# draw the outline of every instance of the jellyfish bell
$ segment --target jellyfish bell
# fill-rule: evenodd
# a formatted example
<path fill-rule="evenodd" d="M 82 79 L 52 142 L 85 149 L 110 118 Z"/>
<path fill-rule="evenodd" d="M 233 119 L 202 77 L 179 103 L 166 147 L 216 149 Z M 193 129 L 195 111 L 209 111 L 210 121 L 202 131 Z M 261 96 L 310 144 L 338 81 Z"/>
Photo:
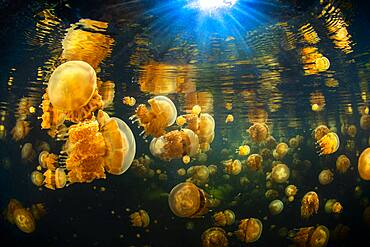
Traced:
<path fill-rule="evenodd" d="M 247 163 L 246 161 L 248 168 L 249 168 L 254 171 L 257 171 L 262 169 L 262 167 L 263 159 L 261 155 L 257 154 L 251 154 L 247 159 Z"/>
<path fill-rule="evenodd" d="M 288 153 L 289 147 L 286 143 L 282 142 L 280 143 L 276 146 L 274 154 L 274 158 L 280 159 L 284 158 L 287 153 Z"/>
<path fill-rule="evenodd" d="M 364 180 L 370 180 L 370 147 L 369 147 L 362 151 L 362 152 L 358 160 L 358 170 L 360 178 Z"/>
<path fill-rule="evenodd" d="M 320 125 L 316 127 L 313 132 L 313 136 L 316 141 L 318 141 L 323 137 L 330 132 L 330 129 L 325 125 Z"/>
<path fill-rule="evenodd" d="M 30 212 L 23 208 L 16 208 L 18 209 L 14 210 L 14 221 L 18 228 L 22 231 L 26 233 L 31 233 L 35 230 L 36 226 L 36 223 L 34 218 Z"/>
<path fill-rule="evenodd" d="M 44 179 L 44 177 L 42 173 L 38 171 L 33 171 L 31 174 L 31 180 L 33 184 L 39 187 L 43 185 Z"/>
<path fill-rule="evenodd" d="M 269 210 L 272 215 L 277 215 L 281 213 L 284 207 L 284 205 L 282 201 L 280 200 L 275 200 L 271 202 L 270 202 L 269 206 Z"/>
<path fill-rule="evenodd" d="M 233 233 L 242 241 L 246 243 L 251 243 L 257 241 L 260 237 L 262 233 L 262 229 L 263 227 L 262 223 L 259 219 L 253 218 L 248 218 L 240 221 L 238 228 L 239 229 Z"/>
<path fill-rule="evenodd" d="M 203 233 L 201 237 L 202 241 L 202 247 L 227 247 L 228 245 L 228 241 L 226 231 L 219 227 L 213 227 L 208 229 L 204 232 Z"/>
<path fill-rule="evenodd" d="M 261 123 L 257 122 L 253 124 L 247 131 L 254 142 L 259 143 L 264 141 L 268 138 L 269 134 L 269 130 L 268 126 L 264 123 Z"/>
<path fill-rule="evenodd" d="M 181 217 L 185 217 L 192 218 L 202 216 L 208 212 L 208 208 L 210 204 L 208 197 L 206 193 L 191 182 L 184 182 L 175 186 L 171 191 L 169 195 L 168 201 L 170 209 L 176 216 Z"/>
<path fill-rule="evenodd" d="M 59 189 L 62 188 L 64 188 L 67 182 L 67 178 L 66 173 L 65 173 L 63 168 L 57 168 L 55 171 L 55 187 Z"/>
<path fill-rule="evenodd" d="M 360 127 L 364 130 L 369 130 L 370 128 L 370 115 L 366 114 L 363 114 L 360 119 Z"/>
<path fill-rule="evenodd" d="M 339 138 L 337 134 L 333 132 L 330 132 L 322 137 L 317 143 L 318 144 L 320 149 L 319 154 L 320 155 L 328 155 L 334 153 L 338 150 L 340 143 Z"/>
<path fill-rule="evenodd" d="M 132 213 L 130 216 L 131 222 L 134 227 L 140 227 L 144 228 L 148 226 L 150 222 L 150 218 L 147 212 L 146 211 L 141 209 L 137 212 Z"/>
<path fill-rule="evenodd" d="M 307 219 L 315 213 L 317 213 L 317 212 L 319 208 L 319 198 L 316 192 L 312 191 L 308 192 L 307 192 L 302 199 L 301 204 L 301 216 L 303 219 Z"/>
<path fill-rule="evenodd" d="M 346 155 L 341 155 L 337 158 L 336 163 L 336 169 L 339 173 L 343 174 L 344 173 L 348 170 L 351 165 L 351 163 L 349 159 Z"/>
<path fill-rule="evenodd" d="M 329 237 L 330 233 L 327 227 L 321 225 L 317 227 L 316 227 L 311 236 L 309 242 L 309 246 L 316 247 L 325 247 L 327 244 L 329 240 Z"/>
<path fill-rule="evenodd" d="M 280 163 L 280 164 L 275 165 L 272 169 L 270 176 L 274 182 L 279 183 L 285 183 L 289 178 L 290 174 L 290 170 L 287 165 L 283 164 Z"/>
<path fill-rule="evenodd" d="M 321 171 L 318 177 L 318 179 L 321 185 L 326 185 L 330 184 L 333 180 L 334 174 L 328 169 L 326 169 Z"/>

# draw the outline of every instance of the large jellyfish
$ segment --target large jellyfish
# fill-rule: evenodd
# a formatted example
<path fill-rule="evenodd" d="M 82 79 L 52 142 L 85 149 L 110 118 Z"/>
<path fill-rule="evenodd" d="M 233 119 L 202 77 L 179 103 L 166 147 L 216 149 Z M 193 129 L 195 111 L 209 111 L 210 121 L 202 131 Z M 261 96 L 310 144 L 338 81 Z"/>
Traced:
<path fill-rule="evenodd" d="M 191 157 L 198 153 L 199 147 L 199 141 L 198 137 L 192 130 L 188 129 L 183 129 L 181 130 L 175 130 L 168 133 L 158 138 L 153 138 L 150 144 L 150 150 L 153 155 L 158 157 L 164 160 L 178 159 L 183 157 L 183 156 L 187 155 Z"/>
<path fill-rule="evenodd" d="M 203 232 L 201 239 L 202 239 L 202 247 L 228 247 L 228 241 L 226 231 L 219 227 L 212 227 Z"/>
<path fill-rule="evenodd" d="M 320 149 L 319 154 L 322 155 L 326 155 L 331 154 L 337 151 L 339 147 L 340 143 L 339 138 L 336 133 L 332 132 L 330 132 L 322 137 L 317 143 L 319 145 Z"/>
<path fill-rule="evenodd" d="M 89 119 L 93 116 L 93 112 L 103 107 L 102 97 L 99 95 L 97 87 L 97 80 L 95 71 L 88 63 L 81 61 L 69 61 L 57 67 L 50 77 L 48 85 L 42 105 L 43 111 L 42 119 L 43 119 L 42 127 L 45 128 L 53 125 L 51 123 L 59 124 L 63 123 L 63 115 L 67 121 L 68 120 L 76 123 L 84 120 Z M 54 121 L 53 119 L 58 119 L 58 121 Z"/>
<path fill-rule="evenodd" d="M 253 218 L 248 218 L 240 221 L 239 225 L 238 230 L 233 233 L 242 241 L 246 243 L 249 243 L 257 241 L 260 238 L 262 231 L 263 226 L 261 221 L 259 219 Z"/>
<path fill-rule="evenodd" d="M 176 216 L 192 218 L 199 217 L 207 213 L 210 206 L 210 202 L 208 198 L 208 194 L 206 193 L 191 182 L 185 182 L 177 185 L 172 189 L 169 195 L 168 201 L 170 209 Z"/>
<path fill-rule="evenodd" d="M 176 108 L 174 104 L 168 97 L 164 96 L 157 96 L 148 100 L 150 106 L 149 110 L 145 104 L 141 104 L 137 107 L 135 115 L 131 116 L 130 119 L 137 119 L 134 121 L 138 121 L 140 126 L 144 128 L 142 133 L 145 136 L 152 135 L 150 136 L 158 137 L 166 133 L 165 128 L 172 125 L 176 120 L 177 116 L 177 112 Z"/>
<path fill-rule="evenodd" d="M 303 219 L 307 219 L 315 213 L 317 213 L 317 212 L 319 208 L 319 198 L 316 192 L 310 191 L 311 192 L 307 192 L 304 196 L 301 203 L 301 216 Z"/>
<path fill-rule="evenodd" d="M 358 168 L 359 176 L 364 180 L 370 180 L 370 146 L 363 151 L 362 152 L 358 160 Z"/>

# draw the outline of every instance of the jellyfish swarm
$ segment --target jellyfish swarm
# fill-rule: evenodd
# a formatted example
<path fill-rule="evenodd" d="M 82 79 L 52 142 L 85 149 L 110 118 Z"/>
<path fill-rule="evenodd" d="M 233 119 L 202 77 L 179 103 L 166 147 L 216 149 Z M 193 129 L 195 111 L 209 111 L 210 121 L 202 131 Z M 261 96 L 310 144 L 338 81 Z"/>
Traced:
<path fill-rule="evenodd" d="M 255 143 L 259 143 L 265 141 L 267 138 L 269 134 L 269 130 L 268 126 L 264 123 L 257 123 L 259 122 L 255 123 L 247 130 L 251 138 Z"/>
<path fill-rule="evenodd" d="M 317 194 L 315 193 L 317 192 L 310 191 L 305 194 L 301 202 L 301 216 L 303 219 L 307 219 L 315 213 L 317 213 L 317 212 L 319 208 L 319 199 Z"/>
<path fill-rule="evenodd" d="M 202 239 L 202 247 L 228 247 L 228 241 L 226 231 L 219 227 L 212 227 L 203 232 L 201 239 Z"/>
<path fill-rule="evenodd" d="M 183 217 L 194 218 L 199 217 L 207 213 L 210 206 L 210 202 L 208 198 L 208 194 L 206 193 L 191 182 L 186 182 L 176 185 L 170 192 L 168 200 L 169 206 L 171 210 L 176 216 Z"/>
<path fill-rule="evenodd" d="M 191 157 L 195 155 L 199 149 L 199 141 L 198 137 L 192 130 L 188 129 L 183 129 L 179 130 L 176 130 L 169 132 L 164 135 L 157 138 L 153 138 L 150 144 L 150 151 L 154 156 L 158 157 L 163 160 L 167 160 L 178 159 L 182 157 L 187 155 Z"/>
<path fill-rule="evenodd" d="M 292 237 L 290 237 L 295 246 L 304 247 L 324 247 L 327 245 L 329 238 L 330 233 L 329 232 L 328 228 L 322 225 L 320 225 L 315 228 L 316 227 L 308 227 L 300 228 L 295 232 L 294 232 Z"/>
<path fill-rule="evenodd" d="M 57 67 L 50 77 L 46 91 L 43 97 L 42 107 L 43 111 L 41 128 L 49 128 L 56 127 L 64 122 L 64 120 L 68 120 L 77 123 L 86 119 L 90 119 L 93 115 L 93 112 L 103 107 L 102 97 L 99 95 L 97 87 L 97 80 L 95 71 L 88 63 L 81 61 L 69 61 Z"/>
<path fill-rule="evenodd" d="M 242 241 L 246 243 L 249 243 L 257 241 L 260 238 L 262 231 L 263 226 L 261 221 L 259 219 L 253 218 L 248 218 L 240 221 L 239 225 L 238 230 L 233 233 Z"/>
<path fill-rule="evenodd" d="M 358 168 L 359 176 L 364 180 L 370 180 L 370 148 L 368 147 L 362 152 L 358 160 Z"/>
<path fill-rule="evenodd" d="M 319 151 L 319 155 L 326 155 L 331 154 L 337 151 L 339 147 L 340 143 L 339 138 L 336 133 L 332 132 L 330 132 L 322 137 L 317 143 L 318 144 L 320 149 Z"/>
<path fill-rule="evenodd" d="M 149 110 L 145 104 L 141 104 L 137 107 L 135 115 L 131 116 L 130 119 L 135 119 L 134 122 L 138 122 L 140 126 L 144 128 L 143 132 L 139 135 L 144 135 L 144 137 L 150 135 L 156 137 L 162 136 L 166 133 L 165 128 L 172 125 L 176 120 L 177 116 L 177 112 L 176 108 L 174 104 L 168 97 L 162 96 L 157 96 L 147 101 L 150 106 Z"/>

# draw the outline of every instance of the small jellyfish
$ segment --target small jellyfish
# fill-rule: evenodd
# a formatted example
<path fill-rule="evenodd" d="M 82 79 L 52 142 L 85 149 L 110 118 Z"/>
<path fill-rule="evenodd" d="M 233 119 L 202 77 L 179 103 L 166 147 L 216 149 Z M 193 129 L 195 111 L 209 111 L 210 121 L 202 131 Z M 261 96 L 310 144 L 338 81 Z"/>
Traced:
<path fill-rule="evenodd" d="M 36 228 L 36 224 L 35 220 L 33 216 L 30 212 L 23 208 L 16 208 L 18 209 L 14 210 L 14 221 L 18 228 L 22 231 L 26 233 L 30 233 L 34 232 L 35 228 Z"/>
<path fill-rule="evenodd" d="M 328 70 L 330 66 L 330 62 L 329 59 L 323 56 L 322 57 L 316 58 L 315 61 L 315 66 L 318 71 L 321 72 Z"/>
<path fill-rule="evenodd" d="M 241 156 L 245 156 L 249 155 L 250 151 L 250 147 L 247 145 L 242 145 L 236 150 L 236 154 L 237 153 Z"/>
<path fill-rule="evenodd" d="M 347 127 L 346 132 L 350 137 L 354 138 L 356 136 L 357 132 L 357 127 L 354 125 L 352 124 Z"/>
<path fill-rule="evenodd" d="M 46 214 L 46 209 L 44 204 L 42 203 L 36 203 L 31 206 L 31 209 L 30 209 L 33 216 L 35 220 L 39 220 L 40 218 Z"/>
<path fill-rule="evenodd" d="M 228 102 L 226 103 L 225 104 L 225 109 L 230 110 L 232 110 L 233 106 L 232 102 Z"/>
<path fill-rule="evenodd" d="M 234 116 L 230 114 L 228 114 L 225 120 L 225 123 L 232 123 L 234 120 Z"/>
<path fill-rule="evenodd" d="M 3 213 L 7 220 L 12 224 L 14 224 L 15 223 L 14 218 L 14 213 L 16 209 L 24 208 L 23 207 L 23 206 L 18 200 L 14 199 L 10 199 L 9 203 L 8 203 L 7 207 L 4 211 L 4 213 Z"/>
<path fill-rule="evenodd" d="M 58 155 L 50 153 L 47 151 L 42 151 L 39 155 L 39 159 L 38 157 L 39 163 L 43 168 L 53 170 L 53 171 L 57 168 L 58 164 Z"/>
<path fill-rule="evenodd" d="M 224 169 L 225 173 L 232 175 L 238 175 L 242 170 L 242 165 L 240 161 L 236 159 L 237 160 L 228 160 L 224 161 L 225 168 Z"/>
<path fill-rule="evenodd" d="M 301 204 L 301 216 L 303 219 L 307 219 L 315 213 L 317 213 L 317 212 L 319 208 L 319 198 L 316 192 L 310 191 L 311 192 L 307 192 L 302 199 Z"/>
<path fill-rule="evenodd" d="M 150 106 L 149 110 L 145 104 L 141 104 L 137 107 L 135 115 L 130 117 L 131 120 L 136 118 L 135 121 L 139 122 L 139 125 L 144 128 L 144 129 L 141 135 L 148 136 L 148 135 L 156 137 L 162 136 L 166 133 L 165 128 L 172 125 L 176 120 L 177 116 L 177 112 L 176 108 L 174 104 L 168 97 L 164 96 L 157 96 L 148 100 Z"/>
<path fill-rule="evenodd" d="M 133 106 L 136 104 L 136 99 L 134 97 L 126 96 L 125 96 L 122 101 L 123 104 L 127 105 L 132 107 Z"/>
<path fill-rule="evenodd" d="M 146 211 L 141 209 L 137 212 L 132 213 L 130 216 L 130 218 L 132 226 L 136 227 L 140 227 L 144 228 L 148 226 L 150 222 L 150 218 L 147 212 Z"/>
<path fill-rule="evenodd" d="M 209 208 L 210 204 L 208 197 L 206 193 L 191 182 L 185 182 L 177 185 L 172 189 L 169 195 L 168 201 L 170 209 L 176 216 L 181 217 L 186 217 L 190 218 L 199 217 L 207 213 Z"/>
<path fill-rule="evenodd" d="M 298 191 L 296 186 L 294 185 L 288 185 L 285 189 L 285 194 L 288 198 L 288 201 L 291 202 L 293 201 L 296 194 L 297 194 L 297 190 Z"/>
<path fill-rule="evenodd" d="M 31 174 L 31 180 L 33 184 L 39 187 L 43 185 L 44 179 L 44 177 L 42 173 L 38 171 L 33 171 Z"/>
<path fill-rule="evenodd" d="M 336 163 L 336 169 L 339 173 L 343 174 L 347 172 L 347 171 L 351 165 L 351 163 L 349 159 L 346 155 L 341 155 L 337 158 Z"/>
<path fill-rule="evenodd" d="M 55 188 L 60 189 L 60 188 L 64 188 L 67 182 L 67 176 L 63 168 L 58 168 L 54 171 L 48 169 L 43 175 L 45 177 L 43 182 L 45 186 L 46 187 L 50 189 L 55 190 Z"/>
<path fill-rule="evenodd" d="M 273 181 L 277 183 L 285 183 L 289 178 L 290 174 L 290 170 L 287 165 L 283 164 L 276 164 L 272 169 L 270 176 Z"/>
<path fill-rule="evenodd" d="M 340 202 L 335 199 L 330 199 L 326 201 L 325 206 L 325 212 L 327 213 L 331 213 L 338 214 L 342 212 L 343 211 L 343 207 Z"/>
<path fill-rule="evenodd" d="M 239 224 L 238 228 L 239 229 L 233 233 L 242 241 L 246 243 L 251 243 L 256 241 L 260 238 L 262 231 L 263 226 L 261 221 L 259 219 L 253 218 L 248 218 L 246 219 L 242 219 Z"/>
<path fill-rule="evenodd" d="M 361 178 L 364 180 L 370 180 L 370 147 L 369 147 L 362 151 L 362 152 L 358 160 L 358 170 L 360 178 Z"/>
<path fill-rule="evenodd" d="M 298 138 L 294 137 L 292 137 L 289 141 L 289 146 L 294 149 L 298 147 L 300 143 L 299 142 Z"/>
<path fill-rule="evenodd" d="M 279 143 L 276 147 L 273 153 L 275 159 L 279 160 L 283 159 L 288 152 L 289 148 L 289 147 L 286 143 L 282 142 L 283 143 Z"/>
<path fill-rule="evenodd" d="M 272 215 L 277 215 L 281 213 L 284 207 L 284 205 L 282 201 L 280 200 L 275 200 L 271 202 L 270 202 L 269 206 L 269 210 Z"/>
<path fill-rule="evenodd" d="M 361 116 L 360 121 L 360 127 L 364 130 L 369 130 L 370 128 L 370 115 L 366 114 L 365 114 Z"/>
<path fill-rule="evenodd" d="M 217 172 L 217 166 L 215 165 L 209 165 L 208 168 L 210 176 L 211 175 L 215 175 Z"/>
<path fill-rule="evenodd" d="M 186 170 L 183 168 L 181 168 L 177 170 L 177 174 L 180 176 L 185 176 L 186 174 Z"/>
<path fill-rule="evenodd" d="M 330 132 L 330 129 L 325 125 L 319 125 L 319 126 L 315 128 L 313 132 L 313 136 L 316 141 L 318 141 L 323 137 Z"/>
<path fill-rule="evenodd" d="M 190 156 L 188 155 L 186 155 L 182 157 L 182 160 L 184 164 L 188 164 L 191 160 Z"/>
<path fill-rule="evenodd" d="M 232 225 L 235 221 L 235 215 L 233 211 L 228 209 L 227 210 L 218 212 L 213 215 L 213 219 L 216 226 L 223 226 Z"/>
<path fill-rule="evenodd" d="M 318 179 L 321 185 L 326 185 L 330 184 L 333 180 L 334 174 L 328 169 L 326 169 L 321 171 L 318 177 Z"/>
<path fill-rule="evenodd" d="M 21 157 L 24 162 L 30 162 L 36 157 L 36 153 L 34 149 L 33 150 L 33 145 L 30 143 L 26 143 L 22 146 L 21 153 Z"/>
<path fill-rule="evenodd" d="M 202 247 L 228 247 L 228 241 L 226 232 L 222 228 L 216 227 L 212 227 L 203 232 L 201 239 L 202 239 Z"/>
<path fill-rule="evenodd" d="M 331 154 L 337 151 L 339 147 L 340 143 L 339 138 L 336 133 L 332 132 L 330 132 L 321 138 L 317 143 L 318 144 L 320 148 L 319 155 L 326 155 Z"/>
<path fill-rule="evenodd" d="M 199 115 L 200 114 L 202 110 L 200 106 L 198 105 L 194 105 L 192 108 L 191 112 L 193 113 L 191 114 Z"/>
<path fill-rule="evenodd" d="M 192 176 L 187 180 L 190 181 L 197 185 L 201 185 L 207 183 L 209 178 L 209 172 L 208 167 L 204 165 L 199 165 L 201 166 L 193 166 L 188 169 L 186 173 L 190 176 Z"/>
<path fill-rule="evenodd" d="M 18 141 L 25 138 L 29 133 L 31 129 L 30 124 L 28 121 L 24 120 L 18 120 L 17 119 L 16 124 L 13 128 L 11 132 L 12 136 L 12 138 L 16 141 Z"/>
<path fill-rule="evenodd" d="M 254 142 L 259 143 L 265 141 L 268 137 L 269 133 L 269 129 L 267 125 L 264 123 L 254 123 L 247 131 Z"/>
<path fill-rule="evenodd" d="M 182 125 L 186 124 L 187 121 L 185 117 L 184 116 L 180 116 L 176 118 L 176 124 L 179 126 L 184 126 Z"/>
<path fill-rule="evenodd" d="M 246 164 L 247 164 L 248 168 L 254 171 L 257 171 L 262 169 L 262 165 L 263 159 L 261 155 L 257 154 L 250 154 L 252 155 L 248 156 Z"/>

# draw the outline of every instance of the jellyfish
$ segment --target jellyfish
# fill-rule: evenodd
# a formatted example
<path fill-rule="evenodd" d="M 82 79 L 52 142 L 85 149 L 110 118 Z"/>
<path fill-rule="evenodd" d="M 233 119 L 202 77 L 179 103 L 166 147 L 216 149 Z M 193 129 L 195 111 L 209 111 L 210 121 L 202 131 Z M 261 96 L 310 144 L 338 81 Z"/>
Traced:
<path fill-rule="evenodd" d="M 185 176 L 186 174 L 186 170 L 183 168 L 181 168 L 177 170 L 177 174 L 180 176 Z"/>
<path fill-rule="evenodd" d="M 238 228 L 239 229 L 233 233 L 242 241 L 246 243 L 251 243 L 256 241 L 260 238 L 262 231 L 263 226 L 261 221 L 259 219 L 253 218 L 248 218 L 246 219 L 242 219 L 239 224 Z"/>
<path fill-rule="evenodd" d="M 174 104 L 168 97 L 164 96 L 157 96 L 147 101 L 150 106 L 149 110 L 145 104 L 141 104 L 137 107 L 135 115 L 131 116 L 130 119 L 138 122 L 140 126 L 144 128 L 144 129 L 141 135 L 148 136 L 148 135 L 156 137 L 162 136 L 166 133 L 165 128 L 172 125 L 176 120 L 177 116 L 177 112 L 176 108 Z"/>
<path fill-rule="evenodd" d="M 341 155 L 337 158 L 336 163 L 336 169 L 339 173 L 343 174 L 347 172 L 347 171 L 351 165 L 351 163 L 349 159 L 346 155 Z"/>
<path fill-rule="evenodd" d="M 293 201 L 296 194 L 297 194 L 297 190 L 298 191 L 296 186 L 291 184 L 292 185 L 288 185 L 285 189 L 285 194 L 288 198 L 288 201 L 291 202 Z"/>
<path fill-rule="evenodd" d="M 362 151 L 362 152 L 358 160 L 358 170 L 360 178 L 361 178 L 364 180 L 370 180 L 370 147 L 369 147 Z"/>
<path fill-rule="evenodd" d="M 209 172 L 208 167 L 204 165 L 199 165 L 201 166 L 193 166 L 188 169 L 187 172 L 188 175 L 191 176 L 188 180 L 188 181 L 192 182 L 197 185 L 201 185 L 207 183 L 209 178 Z"/>
<path fill-rule="evenodd" d="M 183 116 L 179 116 L 178 118 L 177 116 L 176 123 L 178 126 L 184 126 L 182 125 L 186 124 L 187 121 L 185 117 Z"/>
<path fill-rule="evenodd" d="M 201 239 L 202 239 L 202 247 L 228 247 L 228 241 L 226 231 L 219 227 L 212 227 L 203 232 Z"/>
<path fill-rule="evenodd" d="M 342 212 L 343 210 L 343 208 L 340 202 L 335 199 L 330 199 L 326 201 L 325 206 L 325 212 L 327 213 L 331 213 L 338 214 Z"/>
<path fill-rule="evenodd" d="M 207 161 L 208 157 L 208 155 L 206 153 L 202 152 L 198 152 L 198 153 L 195 157 L 198 162 L 201 163 L 205 163 Z"/>
<path fill-rule="evenodd" d="M 136 227 L 140 227 L 144 228 L 148 226 L 150 222 L 150 218 L 147 212 L 146 211 L 141 209 L 137 212 L 132 213 L 130 216 L 130 218 L 132 226 Z"/>
<path fill-rule="evenodd" d="M 299 142 L 298 138 L 294 137 L 292 137 L 289 141 L 289 146 L 294 149 L 298 147 L 300 143 Z"/>
<path fill-rule="evenodd" d="M 53 171 L 57 168 L 58 164 L 58 155 L 50 153 L 47 151 L 42 151 L 39 155 L 39 159 L 38 157 L 39 163 L 43 168 L 52 170 Z"/>
<path fill-rule="evenodd" d="M 13 128 L 11 132 L 12 136 L 12 138 L 16 141 L 18 141 L 25 138 L 29 133 L 31 129 L 29 121 L 23 120 L 18 120 L 17 119 L 16 124 Z"/>
<path fill-rule="evenodd" d="M 192 130 L 188 129 L 182 129 L 180 130 L 176 130 L 169 132 L 162 136 L 157 138 L 153 138 L 150 144 L 150 152 L 155 156 L 161 159 L 165 160 L 169 160 L 181 158 L 186 155 L 191 157 L 198 153 L 199 147 L 199 141 L 198 137 Z"/>
<path fill-rule="evenodd" d="M 59 124 L 63 123 L 63 115 L 65 115 L 65 119 L 76 123 L 92 117 L 94 111 L 102 109 L 103 105 L 102 97 L 99 95 L 97 87 L 97 80 L 95 70 L 88 63 L 81 61 L 69 61 L 58 66 L 51 76 L 48 83 L 47 91 L 44 95 L 44 99 L 42 104 L 43 112 L 42 120 L 43 119 L 42 127 L 53 126 L 48 123 L 54 118 L 59 119 Z"/>
<path fill-rule="evenodd" d="M 36 153 L 33 148 L 33 145 L 30 143 L 25 143 L 22 148 L 21 151 L 21 157 L 24 162 L 30 162 L 35 158 L 36 154 Z"/>
<path fill-rule="evenodd" d="M 287 165 L 283 164 L 278 164 L 274 166 L 273 167 L 271 173 L 269 176 L 274 182 L 279 183 L 285 183 L 289 178 L 290 174 L 290 170 Z"/>
<path fill-rule="evenodd" d="M 218 212 L 213 215 L 214 224 L 217 226 L 223 226 L 232 225 L 235 221 L 235 215 L 233 211 L 228 209 L 227 210 Z"/>
<path fill-rule="evenodd" d="M 315 62 L 316 69 L 321 72 L 324 71 L 328 70 L 330 66 L 330 62 L 329 59 L 323 56 L 321 57 L 316 59 Z"/>
<path fill-rule="evenodd" d="M 206 193 L 191 182 L 184 182 L 175 186 L 170 192 L 168 200 L 169 206 L 171 210 L 175 215 L 179 217 L 183 217 L 194 218 L 199 217 L 207 213 L 210 206 L 210 202 L 207 193 Z"/>
<path fill-rule="evenodd" d="M 247 131 L 254 142 L 259 143 L 264 141 L 268 138 L 269 134 L 269 130 L 268 126 L 264 123 L 260 123 L 256 122 L 258 123 L 254 123 Z"/>
<path fill-rule="evenodd" d="M 318 179 L 321 185 L 326 185 L 330 184 L 333 180 L 334 174 L 328 169 L 326 169 L 321 171 L 318 177 Z"/>
<path fill-rule="evenodd" d="M 364 130 L 369 130 L 370 128 L 370 115 L 366 114 L 363 114 L 360 119 L 360 127 Z"/>
<path fill-rule="evenodd" d="M 323 137 L 330 132 L 330 129 L 325 125 L 319 125 L 319 126 L 315 128 L 313 132 L 313 136 L 316 141 L 318 141 Z"/>
<path fill-rule="evenodd" d="M 319 155 L 326 155 L 331 154 L 337 151 L 339 147 L 340 143 L 339 138 L 336 133 L 332 132 L 330 132 L 321 138 L 317 143 L 318 144 L 320 148 Z"/>
<path fill-rule="evenodd" d="M 215 165 L 209 165 L 208 168 L 210 176 L 211 175 L 215 175 L 217 172 L 217 166 Z"/>
<path fill-rule="evenodd" d="M 33 184 L 39 187 L 43 185 L 44 179 L 44 177 L 42 173 L 38 171 L 33 171 L 31 174 L 31 180 Z"/>
<path fill-rule="evenodd" d="M 236 159 L 236 160 L 233 161 L 234 160 L 230 160 L 232 159 L 224 161 L 225 168 L 224 169 L 225 173 L 232 175 L 238 175 L 242 170 L 242 165 L 240 161 Z"/>
<path fill-rule="evenodd" d="M 232 123 L 234 120 L 234 116 L 230 114 L 228 114 L 225 120 L 225 123 Z"/>
<path fill-rule="evenodd" d="M 270 202 L 269 206 L 269 210 L 272 215 L 277 215 L 281 213 L 284 207 L 284 205 L 282 201 L 280 200 L 275 200 L 271 202 Z"/>
<path fill-rule="evenodd" d="M 242 145 L 236 150 L 236 154 L 237 153 L 241 156 L 245 156 L 249 155 L 250 151 L 250 147 L 247 145 Z"/>
<path fill-rule="evenodd" d="M 55 190 L 55 188 L 59 189 L 64 188 L 67 182 L 67 176 L 63 168 L 58 168 L 54 171 L 53 171 L 49 169 L 43 174 L 44 178 L 43 184 L 48 188 L 54 190 Z"/>
<path fill-rule="evenodd" d="M 136 104 L 136 99 L 134 97 L 126 96 L 125 96 L 122 101 L 123 104 L 127 105 L 132 107 L 133 106 Z"/>
<path fill-rule="evenodd" d="M 350 137 L 354 138 L 356 136 L 357 132 L 357 127 L 354 125 L 352 124 L 347 127 L 346 132 Z"/>
<path fill-rule="evenodd" d="M 229 102 L 225 103 L 225 109 L 230 111 L 231 109 L 232 111 L 233 106 L 232 102 Z"/>
<path fill-rule="evenodd" d="M 248 158 L 246 163 L 247 163 L 248 168 L 249 168 L 254 171 L 260 170 L 262 169 L 262 165 L 263 159 L 261 155 L 257 154 L 251 154 Z"/>
<path fill-rule="evenodd" d="M 287 153 L 289 149 L 288 145 L 286 143 L 282 142 L 283 143 L 279 143 L 276 147 L 273 153 L 274 158 L 278 160 L 280 160 L 284 158 Z"/>
<path fill-rule="evenodd" d="M 303 219 L 307 219 L 315 213 L 317 213 L 317 212 L 319 208 L 319 198 L 316 192 L 310 191 L 305 194 L 301 202 L 301 216 Z"/>
<path fill-rule="evenodd" d="M 199 115 L 201 112 L 202 111 L 201 106 L 197 105 L 194 105 L 192 108 L 191 112 L 193 113 L 191 114 Z"/>
<path fill-rule="evenodd" d="M 40 218 L 46 214 L 46 209 L 44 204 L 42 203 L 37 203 L 32 205 L 30 211 L 32 214 L 35 220 L 39 220 Z"/>
<path fill-rule="evenodd" d="M 18 200 L 14 199 L 10 199 L 9 203 L 8 203 L 7 207 L 4 211 L 4 213 L 3 213 L 8 221 L 12 224 L 16 223 L 15 222 L 14 219 L 14 213 L 16 209 L 24 208 L 23 207 L 23 206 Z"/>
<path fill-rule="evenodd" d="M 188 164 L 191 160 L 190 156 L 188 155 L 184 155 L 186 156 L 183 156 L 182 160 L 184 164 Z"/>
<path fill-rule="evenodd" d="M 325 226 L 321 225 L 320 225 L 315 228 L 316 227 L 309 227 L 299 228 L 299 229 L 295 231 L 290 231 L 293 233 L 289 234 L 293 236 L 289 237 L 293 240 L 291 241 L 296 245 L 294 246 L 320 247 L 324 247 L 327 245 L 329 238 L 329 231 Z"/>
<path fill-rule="evenodd" d="M 36 226 L 36 223 L 34 218 L 30 212 L 23 208 L 18 208 L 14 210 L 14 221 L 18 228 L 22 231 L 26 233 L 31 233 L 35 230 Z"/>

